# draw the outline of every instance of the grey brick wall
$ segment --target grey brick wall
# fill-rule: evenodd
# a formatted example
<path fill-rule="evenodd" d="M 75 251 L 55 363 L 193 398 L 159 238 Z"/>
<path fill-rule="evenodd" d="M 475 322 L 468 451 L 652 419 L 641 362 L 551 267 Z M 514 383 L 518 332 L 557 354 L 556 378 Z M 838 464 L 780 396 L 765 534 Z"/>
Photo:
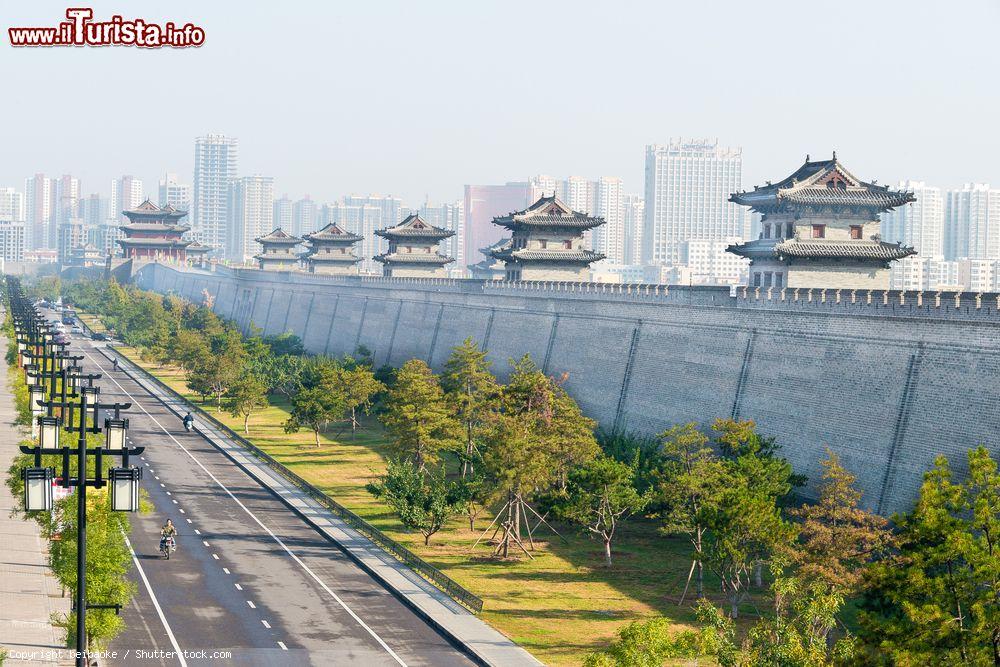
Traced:
<path fill-rule="evenodd" d="M 311 352 L 342 355 L 362 344 L 374 351 L 377 363 L 399 364 L 416 356 L 440 369 L 451 348 L 468 336 L 486 344 L 496 372 L 503 379 L 509 372 L 508 360 L 528 354 L 551 375 L 567 377 L 567 386 L 587 413 L 609 427 L 617 421 L 644 433 L 656 433 L 676 423 L 695 421 L 707 428 L 716 417 L 754 418 L 763 432 L 775 436 L 796 469 L 817 481 L 825 447 L 834 450 L 857 476 L 868 506 L 888 513 L 907 508 L 917 494 L 922 474 L 939 454 L 946 454 L 957 472 L 965 471 L 964 450 L 982 443 L 1000 454 L 1000 321 L 996 295 L 829 291 L 771 293 L 715 288 L 676 288 L 582 284 L 509 284 L 474 281 L 362 278 L 220 269 L 212 273 L 149 264 L 135 276 L 139 285 L 162 292 L 175 292 L 200 304 L 207 289 L 218 313 L 248 327 L 251 321 L 269 333 L 294 330 Z"/>

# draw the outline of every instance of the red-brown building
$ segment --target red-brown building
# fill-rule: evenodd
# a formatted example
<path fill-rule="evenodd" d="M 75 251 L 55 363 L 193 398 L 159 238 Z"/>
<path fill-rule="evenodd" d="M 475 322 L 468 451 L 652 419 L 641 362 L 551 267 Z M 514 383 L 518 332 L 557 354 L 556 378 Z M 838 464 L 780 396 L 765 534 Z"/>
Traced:
<path fill-rule="evenodd" d="M 191 228 L 180 223 L 181 219 L 187 215 L 187 211 L 179 211 L 168 205 L 162 208 L 158 207 L 147 199 L 135 209 L 121 212 L 128 218 L 129 222 L 119 227 L 125 237 L 116 241 L 122 247 L 124 258 L 147 259 L 151 260 L 162 259 L 186 260 L 186 249 L 193 241 L 183 239 L 183 235 Z"/>

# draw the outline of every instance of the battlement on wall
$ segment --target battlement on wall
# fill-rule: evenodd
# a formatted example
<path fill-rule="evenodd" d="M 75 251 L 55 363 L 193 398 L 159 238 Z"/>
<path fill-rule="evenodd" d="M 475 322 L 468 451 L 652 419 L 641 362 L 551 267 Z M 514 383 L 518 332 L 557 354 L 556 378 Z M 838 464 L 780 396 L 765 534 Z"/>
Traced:
<path fill-rule="evenodd" d="M 761 309 L 881 317 L 914 317 L 963 321 L 1000 322 L 1000 293 L 825 289 L 791 289 L 580 282 L 534 281 L 501 281 L 443 278 L 399 278 L 376 276 L 327 276 L 296 272 L 271 272 L 252 269 L 231 269 L 219 266 L 216 273 L 244 280 L 302 284 L 335 284 L 362 287 L 473 294 L 488 294 L 542 298 L 605 300 L 624 302 L 679 304 L 747 309 Z"/>

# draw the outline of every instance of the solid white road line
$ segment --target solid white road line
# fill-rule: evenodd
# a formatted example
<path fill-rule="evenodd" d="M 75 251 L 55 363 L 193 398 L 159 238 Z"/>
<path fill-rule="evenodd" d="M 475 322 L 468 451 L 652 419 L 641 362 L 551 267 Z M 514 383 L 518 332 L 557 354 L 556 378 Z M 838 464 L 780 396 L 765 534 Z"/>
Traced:
<path fill-rule="evenodd" d="M 174 649 L 177 657 L 182 667 L 188 667 L 182 651 L 166 619 L 143 569 L 127 536 L 123 534 L 126 544 L 132 556 L 133 560 L 148 593 Z"/>
<path fill-rule="evenodd" d="M 406 664 L 373 629 L 369 626 L 310 568 L 276 535 L 252 512 L 210 471 L 186 448 L 142 405 L 111 375 L 107 375 L 130 400 L 137 407 L 144 413 L 221 488 L 249 516 L 316 582 L 362 627 L 388 652 L 399 665 L 406 667 Z M 103 367 L 90 356 L 85 354 L 99 370 L 104 371 Z M 184 510 L 180 509 L 181 514 Z"/>

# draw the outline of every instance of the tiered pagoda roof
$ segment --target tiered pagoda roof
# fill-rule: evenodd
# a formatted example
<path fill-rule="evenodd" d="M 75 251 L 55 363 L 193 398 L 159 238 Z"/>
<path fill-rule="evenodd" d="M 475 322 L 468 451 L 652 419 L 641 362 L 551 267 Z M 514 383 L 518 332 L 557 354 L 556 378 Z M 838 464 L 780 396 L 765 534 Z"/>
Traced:
<path fill-rule="evenodd" d="M 332 243 L 337 244 L 352 244 L 358 241 L 362 240 L 362 236 L 347 231 L 332 222 L 318 231 L 303 235 L 303 240 L 308 242 Z"/>
<path fill-rule="evenodd" d="M 777 183 L 769 183 L 762 187 L 755 186 L 753 191 L 733 193 L 730 197 L 730 201 L 764 213 L 790 206 L 803 206 L 871 209 L 878 212 L 887 211 L 916 200 L 912 192 L 890 190 L 887 186 L 862 181 L 849 172 L 838 160 L 835 151 L 831 160 L 810 161 L 807 155 L 805 163 L 789 176 Z"/>
<path fill-rule="evenodd" d="M 587 264 L 605 259 L 606 255 L 587 249 L 564 250 L 554 249 L 532 249 L 526 248 L 514 249 L 509 245 L 504 248 L 491 251 L 491 256 L 497 259 L 508 261 L 514 260 L 523 261 L 554 261 Z"/>
<path fill-rule="evenodd" d="M 799 258 L 816 259 L 835 258 L 886 261 L 896 260 L 917 254 L 913 248 L 896 243 L 890 243 L 874 240 L 859 240 L 843 241 L 814 239 L 800 240 L 796 239 L 772 240 L 769 244 L 765 238 L 748 243 L 727 246 L 727 250 L 734 254 L 753 259 L 760 258 L 770 258 L 782 260 Z"/>
<path fill-rule="evenodd" d="M 202 244 L 196 240 L 194 240 L 187 246 L 186 251 L 186 255 L 202 254 L 210 252 L 213 249 L 209 246 Z"/>
<path fill-rule="evenodd" d="M 555 196 L 541 198 L 525 210 L 494 218 L 493 223 L 511 230 L 530 228 L 559 228 L 583 231 L 602 225 L 605 221 L 601 218 L 574 211 Z"/>
<path fill-rule="evenodd" d="M 303 239 L 296 237 L 285 232 L 279 227 L 268 234 L 264 236 L 256 238 L 255 241 L 266 247 L 269 245 L 278 246 L 293 246 L 301 243 Z"/>
<path fill-rule="evenodd" d="M 413 241 L 430 242 L 439 241 L 454 235 L 454 231 L 448 230 L 433 226 L 426 222 L 417 214 L 411 214 L 396 226 L 375 231 L 376 235 L 396 242 Z"/>
<path fill-rule="evenodd" d="M 362 260 L 351 252 L 342 253 L 319 252 L 319 248 L 346 248 L 362 240 L 362 236 L 347 231 L 334 223 L 330 223 L 318 231 L 304 235 L 303 239 L 309 244 L 309 249 L 300 256 L 309 262 L 335 264 L 353 264 Z"/>
<path fill-rule="evenodd" d="M 119 226 L 124 232 L 133 231 L 137 232 L 150 231 L 158 232 L 167 231 L 182 233 L 188 231 L 190 227 L 178 223 L 180 219 L 186 216 L 188 212 L 175 209 L 169 204 L 161 208 L 147 199 L 135 209 L 121 211 L 129 219 L 129 223 Z"/>

